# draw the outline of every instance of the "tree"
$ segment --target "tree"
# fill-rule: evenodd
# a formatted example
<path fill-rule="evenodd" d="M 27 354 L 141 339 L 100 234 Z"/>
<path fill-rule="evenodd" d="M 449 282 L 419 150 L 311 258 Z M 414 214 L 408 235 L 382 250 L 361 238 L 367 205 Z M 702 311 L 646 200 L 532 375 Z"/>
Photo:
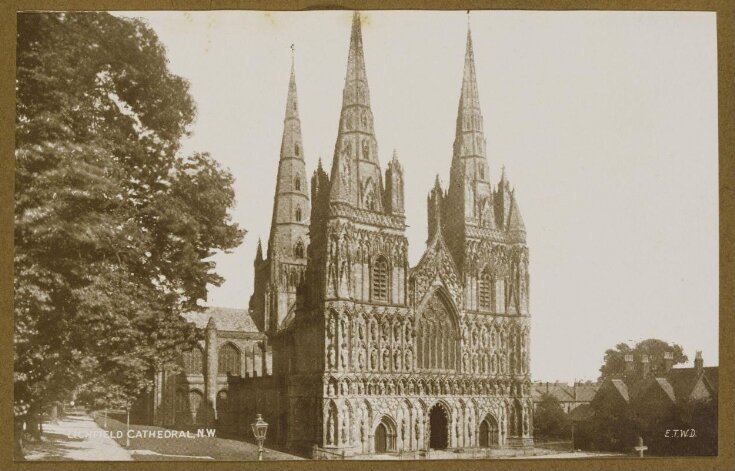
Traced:
<path fill-rule="evenodd" d="M 649 356 L 651 374 L 662 373 L 665 371 L 664 353 L 669 352 L 673 353 L 673 365 L 681 363 L 686 363 L 688 359 L 680 345 L 666 342 L 658 339 L 646 339 L 636 344 L 632 347 L 626 343 L 621 343 L 615 346 L 615 348 L 606 350 L 604 358 L 604 362 L 600 369 L 600 374 L 599 381 L 603 381 L 610 377 L 622 377 L 627 381 L 638 379 L 642 376 L 639 368 L 631 372 L 626 372 L 625 365 L 625 355 L 633 355 L 636 361 L 644 354 Z"/>
<path fill-rule="evenodd" d="M 153 31 L 141 20 L 121 19 L 105 13 L 31 13 L 18 15 L 17 68 L 15 219 L 15 400 L 20 421 L 37 416 L 45 404 L 64 399 L 80 386 L 88 392 L 115 390 L 116 401 L 129 401 L 151 386 L 151 372 L 173 366 L 181 351 L 191 348 L 201 334 L 181 317 L 183 311 L 201 309 L 199 302 L 206 299 L 208 286 L 222 283 L 210 258 L 216 251 L 228 251 L 240 243 L 244 234 L 231 220 L 230 211 L 234 204 L 233 177 L 205 152 L 183 157 L 178 149 L 196 113 L 186 81 L 169 72 L 164 48 Z"/>
<path fill-rule="evenodd" d="M 548 393 L 544 393 L 541 397 L 534 413 L 534 432 L 536 436 L 547 438 L 566 438 L 570 435 L 571 427 L 571 422 L 569 417 L 563 410 L 560 403 L 556 397 Z"/>

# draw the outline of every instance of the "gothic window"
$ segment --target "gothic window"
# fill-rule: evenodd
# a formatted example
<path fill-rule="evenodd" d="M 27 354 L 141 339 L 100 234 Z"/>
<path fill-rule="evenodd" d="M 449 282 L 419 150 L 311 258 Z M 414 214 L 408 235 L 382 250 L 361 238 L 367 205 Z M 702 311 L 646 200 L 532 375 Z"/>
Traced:
<path fill-rule="evenodd" d="M 372 270 L 372 294 L 373 300 L 387 302 L 388 300 L 389 274 L 388 264 L 384 256 L 379 256 L 376 260 Z"/>
<path fill-rule="evenodd" d="M 421 315 L 417 331 L 417 344 L 419 348 L 417 352 L 417 364 L 420 369 L 451 370 L 456 369 L 457 353 L 457 331 L 447 304 L 435 292 L 426 304 Z"/>
<path fill-rule="evenodd" d="M 296 191 L 300 191 L 301 189 L 301 180 L 298 176 L 294 178 L 294 188 Z"/>
<path fill-rule="evenodd" d="M 375 196 L 375 190 L 374 185 L 372 179 L 368 179 L 365 183 L 363 188 L 364 198 L 364 207 L 372 211 L 377 210 L 377 200 Z"/>
<path fill-rule="evenodd" d="M 203 355 L 202 350 L 198 347 L 196 347 L 188 351 L 183 354 L 184 371 L 189 374 L 203 374 Z"/>
<path fill-rule="evenodd" d="M 478 282 L 478 287 L 479 309 L 483 311 L 491 311 L 492 307 L 492 278 L 488 270 L 484 270 L 480 275 Z"/>
<path fill-rule="evenodd" d="M 485 178 L 484 173 L 484 165 L 482 164 L 480 164 L 478 169 L 479 179 L 481 179 L 481 180 Z"/>
<path fill-rule="evenodd" d="M 366 209 L 375 210 L 375 203 L 374 196 L 372 192 L 371 192 L 366 195 L 365 202 L 365 206 L 368 208 Z"/>
<path fill-rule="evenodd" d="M 229 374 L 237 376 L 241 374 L 241 355 L 239 350 L 232 343 L 227 343 L 219 349 L 218 356 L 218 374 Z"/>
<path fill-rule="evenodd" d="M 297 144 L 294 145 L 294 152 L 296 156 L 299 156 L 300 154 L 300 147 L 297 142 Z"/>
<path fill-rule="evenodd" d="M 185 417 L 185 414 L 189 414 L 191 413 L 189 401 L 189 394 L 187 390 L 181 388 L 176 391 L 175 404 L 176 411 L 180 421 L 183 422 L 188 422 L 192 419 L 189 415 L 188 420 L 181 420 L 181 419 Z"/>
<path fill-rule="evenodd" d="M 303 258 L 305 250 L 304 249 L 304 245 L 300 239 L 295 245 L 294 250 L 294 256 L 297 258 Z"/>
<path fill-rule="evenodd" d="M 501 278 L 495 282 L 496 288 L 496 307 L 495 312 L 504 313 L 506 304 L 505 301 L 505 280 Z"/>
<path fill-rule="evenodd" d="M 297 222 L 300 222 L 302 219 L 302 211 L 300 207 L 297 207 L 295 213 L 295 218 Z"/>

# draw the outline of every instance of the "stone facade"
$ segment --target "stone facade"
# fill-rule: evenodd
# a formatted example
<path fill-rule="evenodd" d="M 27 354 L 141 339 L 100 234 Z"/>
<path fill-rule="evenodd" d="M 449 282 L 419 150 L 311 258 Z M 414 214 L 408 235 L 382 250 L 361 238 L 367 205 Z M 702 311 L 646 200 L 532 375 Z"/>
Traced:
<path fill-rule="evenodd" d="M 409 267 L 403 192 L 404 173 L 395 151 L 383 178 L 373 123 L 359 14 L 354 15 L 341 114 L 330 175 L 319 165 L 311 180 L 310 198 L 305 198 L 306 186 L 303 176 L 303 152 L 293 151 L 301 141 L 294 72 L 292 67 L 268 254 L 264 260 L 260 246 L 255 261 L 256 280 L 250 306 L 253 319 L 266 332 L 273 350 L 273 378 L 232 380 L 231 387 L 240 419 L 247 422 L 261 412 L 278 441 L 290 447 L 315 451 L 315 457 L 452 448 L 532 446 L 533 432 L 529 347 L 529 278 L 525 228 L 514 194 L 504 172 L 497 185 L 490 183 L 471 36 L 468 30 L 464 70 L 448 189 L 443 191 L 438 178 L 427 199 L 429 240 L 425 253 L 415 267 Z M 303 218 L 310 204 L 309 221 Z"/>
<path fill-rule="evenodd" d="M 271 350 L 264 333 L 258 330 L 246 310 L 210 307 L 203 312 L 184 313 L 186 320 L 204 330 L 204 338 L 196 348 L 183 354 L 178 372 L 160 371 L 154 376 L 154 386 L 151 395 L 137 405 L 137 416 L 140 421 L 158 425 L 184 428 L 216 425 L 223 430 L 234 429 L 237 424 L 234 398 L 229 397 L 229 387 L 233 377 L 258 378 L 270 376 L 272 369 Z"/>

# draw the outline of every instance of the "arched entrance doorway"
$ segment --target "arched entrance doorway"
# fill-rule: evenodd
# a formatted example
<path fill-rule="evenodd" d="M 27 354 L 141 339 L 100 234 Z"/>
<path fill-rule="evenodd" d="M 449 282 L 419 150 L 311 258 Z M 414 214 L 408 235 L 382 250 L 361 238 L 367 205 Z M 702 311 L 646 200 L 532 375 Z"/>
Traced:
<path fill-rule="evenodd" d="M 450 416 L 442 404 L 436 404 L 431 410 L 429 415 L 430 425 L 430 448 L 435 449 L 446 449 L 448 446 L 448 416 Z"/>
<path fill-rule="evenodd" d="M 482 447 L 486 447 L 497 446 L 499 443 L 499 428 L 497 422 L 493 416 L 489 415 L 480 423 L 479 440 L 479 445 Z"/>
<path fill-rule="evenodd" d="M 391 422 L 387 417 L 384 417 L 378 425 L 375 431 L 375 452 L 380 453 L 391 452 L 395 451 L 395 428 Z"/>

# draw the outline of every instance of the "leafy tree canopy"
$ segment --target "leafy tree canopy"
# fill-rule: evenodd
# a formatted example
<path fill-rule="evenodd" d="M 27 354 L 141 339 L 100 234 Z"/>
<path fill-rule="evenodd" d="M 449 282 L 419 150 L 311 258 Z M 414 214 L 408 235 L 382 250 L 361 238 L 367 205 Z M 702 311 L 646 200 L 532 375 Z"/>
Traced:
<path fill-rule="evenodd" d="M 652 374 L 661 373 L 665 370 L 664 353 L 669 352 L 673 353 L 673 364 L 686 363 L 688 359 L 680 345 L 657 339 L 646 339 L 636 344 L 632 347 L 626 343 L 620 343 L 613 348 L 605 351 L 604 362 L 600 369 L 600 382 L 609 377 L 622 377 L 627 380 L 632 380 L 640 378 L 641 374 L 640 368 L 634 368 L 633 371 L 626 372 L 625 363 L 625 355 L 633 355 L 634 365 L 638 363 L 642 355 L 648 355 L 649 359 L 650 371 Z"/>
<path fill-rule="evenodd" d="M 541 397 L 534 413 L 534 432 L 537 436 L 558 438 L 567 437 L 570 433 L 571 422 L 569 416 L 564 412 L 558 399 L 550 393 L 544 393 Z"/>
<path fill-rule="evenodd" d="M 153 31 L 141 20 L 121 19 L 105 13 L 30 13 L 18 15 L 17 68 L 15 223 L 15 400 L 32 410 L 49 401 L 60 400 L 83 384 L 87 391 L 111 391 L 116 403 L 129 400 L 150 386 L 150 371 L 173 363 L 180 352 L 191 347 L 201 334 L 181 318 L 182 311 L 196 310 L 207 295 L 207 286 L 221 284 L 210 256 L 239 246 L 244 233 L 229 217 L 234 204 L 233 177 L 206 153 L 182 156 L 178 150 L 196 114 L 187 81 L 169 72 L 164 48 Z"/>

